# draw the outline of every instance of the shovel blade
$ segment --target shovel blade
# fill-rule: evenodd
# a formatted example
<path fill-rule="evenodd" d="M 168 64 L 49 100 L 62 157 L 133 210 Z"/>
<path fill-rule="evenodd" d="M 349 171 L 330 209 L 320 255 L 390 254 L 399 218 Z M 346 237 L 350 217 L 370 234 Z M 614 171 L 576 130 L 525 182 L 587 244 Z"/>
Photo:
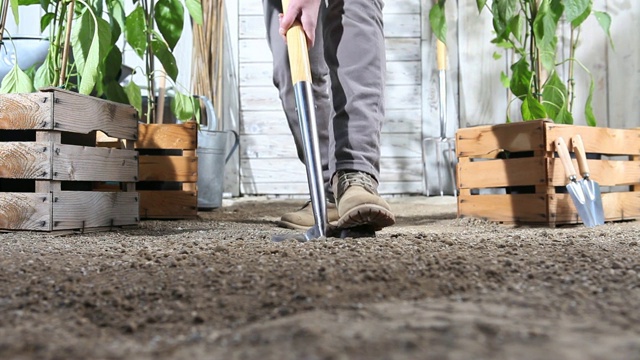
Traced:
<path fill-rule="evenodd" d="M 572 199 L 574 205 L 577 211 L 579 216 L 583 222 L 585 226 L 590 227 L 595 226 L 595 223 L 591 215 L 588 207 L 586 202 L 586 198 L 582 186 L 577 182 L 574 181 L 566 185 L 566 188 Z"/>
<path fill-rule="evenodd" d="M 593 218 L 594 226 L 603 225 L 605 220 L 600 187 L 598 183 L 592 180 L 588 179 L 584 179 L 580 181 L 580 182 L 585 198 L 586 205 L 590 212 Z"/>

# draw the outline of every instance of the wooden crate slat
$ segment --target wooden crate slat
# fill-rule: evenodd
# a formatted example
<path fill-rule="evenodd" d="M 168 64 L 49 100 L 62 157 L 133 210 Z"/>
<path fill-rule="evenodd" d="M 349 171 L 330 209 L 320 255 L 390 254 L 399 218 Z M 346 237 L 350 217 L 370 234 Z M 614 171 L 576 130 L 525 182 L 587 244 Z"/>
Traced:
<path fill-rule="evenodd" d="M 457 169 L 458 175 L 458 188 L 491 188 L 508 186 L 535 185 L 544 184 L 546 179 L 545 166 L 545 157 L 532 157 L 530 158 L 484 161 L 464 162 L 458 163 Z"/>
<path fill-rule="evenodd" d="M 176 149 L 193 150 L 197 148 L 197 124 L 194 122 L 188 122 L 181 124 L 139 124 L 139 138 L 134 145 L 138 149 Z"/>
<path fill-rule="evenodd" d="M 22 193 L 0 192 L 0 229 L 13 230 L 24 230 L 47 231 L 51 231 L 52 195 L 49 193 Z"/>
<path fill-rule="evenodd" d="M 0 178 L 27 179 L 51 179 L 52 166 L 51 161 L 51 144 L 47 142 L 0 142 Z"/>
<path fill-rule="evenodd" d="M 53 230 L 79 229 L 88 228 L 116 226 L 137 224 L 139 220 L 138 211 L 139 204 L 138 199 L 138 194 L 134 192 L 104 192 L 82 191 L 63 191 L 53 193 L 52 201 L 53 215 L 52 220 Z"/>
<path fill-rule="evenodd" d="M 630 220 L 640 218 L 640 192 L 618 192 L 614 193 L 608 193 L 602 194 L 602 199 L 605 218 L 608 221 L 613 221 Z M 557 194 L 550 198 L 550 208 L 555 210 L 555 216 L 558 224 L 568 224 L 579 223 L 577 212 L 569 194 Z"/>
<path fill-rule="evenodd" d="M 197 196 L 196 192 L 186 191 L 144 191 L 139 191 L 140 197 L 140 214 L 141 218 L 154 219 L 197 218 Z"/>
<path fill-rule="evenodd" d="M 521 126 L 518 131 L 513 131 L 512 124 L 503 124 L 491 126 L 483 126 L 472 128 L 466 128 L 456 134 L 456 149 L 458 157 L 467 157 L 485 156 L 500 150 L 507 150 L 513 152 L 528 151 L 534 149 L 539 150 L 543 150 L 545 146 L 544 139 L 544 121 L 532 121 L 517 124 Z"/>
<path fill-rule="evenodd" d="M 12 94 L 3 94 L 0 97 L 0 129 L 53 129 L 52 113 L 53 95 L 48 93 L 36 92 L 38 93 Z"/>
<path fill-rule="evenodd" d="M 458 215 L 462 217 L 474 217 L 486 219 L 492 221 L 510 223 L 526 222 L 535 223 L 543 223 L 547 222 L 547 202 L 544 196 L 533 194 L 505 195 L 496 194 L 489 195 L 462 195 L 458 196 Z"/>
<path fill-rule="evenodd" d="M 139 181 L 166 181 L 192 183 L 197 182 L 198 178 L 198 168 L 197 157 L 193 156 L 153 156 L 141 155 L 139 158 L 140 173 L 141 175 Z"/>
<path fill-rule="evenodd" d="M 55 130 L 82 133 L 89 133 L 93 131 L 99 130 L 113 137 L 130 140 L 137 140 L 137 111 L 131 106 L 84 95 L 69 91 L 56 88 L 48 88 L 43 91 L 51 91 L 54 95 L 53 117 Z"/>
<path fill-rule="evenodd" d="M 571 137 L 579 134 L 582 138 L 586 153 L 594 153 L 610 155 L 640 155 L 640 130 L 604 128 L 582 126 L 551 124 L 546 124 L 547 128 L 547 134 L 546 151 L 554 151 L 555 146 L 554 141 L 561 135 L 567 144 L 571 146 L 570 141 Z"/>
<path fill-rule="evenodd" d="M 125 150 L 119 149 L 88 147 L 71 145 L 57 144 L 54 147 L 53 158 L 53 169 L 54 175 L 52 179 L 62 181 L 106 181 L 135 182 L 138 176 L 138 167 L 137 152 L 133 150 Z"/>
<path fill-rule="evenodd" d="M 601 160 L 587 160 L 590 172 L 590 178 L 595 181 L 601 186 L 624 186 L 640 184 L 640 161 Z M 549 181 L 556 186 L 565 186 L 568 182 L 567 175 L 559 158 L 550 159 L 549 171 L 550 177 Z M 578 171 L 578 164 L 576 160 L 573 160 L 574 168 Z M 581 180 L 581 175 L 577 177 Z"/>

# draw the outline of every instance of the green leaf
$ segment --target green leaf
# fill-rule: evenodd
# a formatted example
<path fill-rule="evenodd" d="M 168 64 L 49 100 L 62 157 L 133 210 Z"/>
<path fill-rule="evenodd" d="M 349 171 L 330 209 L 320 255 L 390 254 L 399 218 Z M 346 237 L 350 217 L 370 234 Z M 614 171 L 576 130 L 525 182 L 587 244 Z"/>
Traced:
<path fill-rule="evenodd" d="M 510 20 L 509 25 L 509 29 L 510 31 L 518 42 L 522 43 L 522 32 L 524 29 L 525 19 L 519 14 L 517 14 Z"/>
<path fill-rule="evenodd" d="M 543 119 L 548 118 L 544 108 L 537 99 L 536 99 L 531 95 L 527 95 L 522 104 L 521 109 L 522 116 L 524 121 Z"/>
<path fill-rule="evenodd" d="M 447 28 L 445 9 L 444 4 L 446 2 L 441 0 L 434 4 L 431 8 L 429 12 L 429 20 L 432 32 L 433 32 L 437 39 L 439 39 L 442 43 L 446 44 Z"/>
<path fill-rule="evenodd" d="M 107 83 L 104 88 L 104 94 L 106 95 L 107 99 L 113 101 L 118 102 L 124 104 L 129 104 L 129 100 L 127 94 L 122 86 L 116 81 L 112 80 Z"/>
<path fill-rule="evenodd" d="M 18 5 L 23 6 L 33 5 L 37 5 L 41 4 L 41 1 L 39 0 L 19 0 L 18 3 Z"/>
<path fill-rule="evenodd" d="M 592 106 L 593 95 L 595 86 L 595 84 L 592 76 L 590 80 L 589 93 L 585 105 L 585 115 L 586 121 L 589 126 L 595 126 L 597 125 L 597 121 L 594 114 Z"/>
<path fill-rule="evenodd" d="M 563 108 L 566 109 L 568 105 L 567 98 L 567 88 L 556 72 L 554 71 L 545 84 L 542 93 L 543 105 L 549 117 L 555 120 L 558 115 Z"/>
<path fill-rule="evenodd" d="M 40 22 L 40 31 L 43 32 L 46 30 L 46 29 L 51 23 L 55 18 L 56 13 L 46 13 L 41 17 Z"/>
<path fill-rule="evenodd" d="M 532 73 L 530 69 L 529 65 L 525 58 L 521 58 L 520 60 L 515 63 L 511 67 L 512 75 L 509 88 L 514 95 L 519 98 L 523 98 L 530 94 L 531 89 L 531 85 Z"/>
<path fill-rule="evenodd" d="M 184 21 L 184 10 L 182 5 L 179 0 L 158 0 L 154 8 L 154 18 L 158 29 L 164 39 L 172 51 L 175 47 L 182 34 Z"/>
<path fill-rule="evenodd" d="M 137 111 L 140 118 L 141 117 L 142 111 L 142 92 L 139 86 L 132 81 L 131 81 L 123 88 L 125 92 L 128 99 L 128 103 L 134 107 Z"/>
<path fill-rule="evenodd" d="M 612 48 L 614 48 L 614 46 L 612 38 L 610 33 L 611 23 L 612 22 L 611 17 L 608 13 L 599 11 L 594 11 L 594 15 L 596 18 L 601 27 L 602 28 L 609 39 Z"/>
<path fill-rule="evenodd" d="M 15 23 L 18 24 L 19 24 L 19 1 L 17 0 L 10 0 L 10 4 L 11 8 L 14 18 Z"/>
<path fill-rule="evenodd" d="M 485 6 L 487 1 L 488 0 L 476 0 L 477 7 L 479 12 L 481 12 Z"/>
<path fill-rule="evenodd" d="M 127 42 L 142 59 L 147 49 L 147 27 L 144 10 L 138 5 L 125 19 L 125 37 Z"/>
<path fill-rule="evenodd" d="M 510 86 L 510 80 L 508 76 L 503 72 L 501 72 L 500 76 L 500 80 L 502 84 L 505 88 L 509 88 Z"/>
<path fill-rule="evenodd" d="M 103 64 L 104 71 L 103 76 L 107 83 L 111 80 L 118 80 L 121 70 L 122 66 L 122 54 L 120 50 L 117 46 L 111 48 Z"/>
<path fill-rule="evenodd" d="M 171 102 L 171 107 L 172 111 L 178 120 L 188 120 L 193 118 L 194 114 L 194 102 L 192 97 L 176 91 L 174 97 Z"/>
<path fill-rule="evenodd" d="M 109 23 L 105 20 L 101 18 L 95 18 L 88 7 L 83 12 L 72 30 L 71 42 L 74 58 L 74 62 L 80 75 L 79 92 L 83 94 L 89 94 L 98 81 L 100 75 L 99 70 L 101 62 L 107 56 L 107 52 L 111 44 L 111 31 Z"/>
<path fill-rule="evenodd" d="M 195 23 L 199 25 L 203 25 L 203 14 L 201 2 L 200 0 L 185 0 L 185 4 L 190 15 Z"/>
<path fill-rule="evenodd" d="M 582 14 L 574 19 L 570 22 L 572 27 L 576 28 L 582 25 L 582 24 L 588 17 L 591 13 L 592 8 L 592 4 L 589 0 L 589 5 Z"/>
<path fill-rule="evenodd" d="M 500 39 L 508 39 L 510 32 L 509 25 L 512 18 L 517 11 L 516 7 L 519 0 L 503 0 L 501 1 L 493 1 L 492 5 L 493 19 L 493 25 L 496 32 L 496 36 Z"/>
<path fill-rule="evenodd" d="M 565 10 L 564 10 L 566 21 L 573 23 L 577 19 L 583 16 L 586 11 L 590 10 L 592 0 L 568 0 L 564 2 L 564 6 Z"/>
<path fill-rule="evenodd" d="M 163 41 L 156 37 L 154 37 L 151 42 L 153 53 L 162 65 L 165 71 L 174 82 L 176 82 L 178 74 L 178 69 L 176 61 L 174 56 L 169 50 L 167 46 Z"/>
<path fill-rule="evenodd" d="M 55 70 L 54 66 L 54 62 L 52 60 L 52 55 L 50 52 L 45 59 L 43 63 L 37 70 L 34 79 L 34 85 L 37 90 L 44 87 L 53 86 L 57 85 L 57 78 L 59 75 Z"/>
<path fill-rule="evenodd" d="M 502 54 L 498 52 L 494 52 L 492 56 L 494 60 L 497 60 L 502 58 Z"/>
<path fill-rule="evenodd" d="M 121 0 L 107 0 L 107 7 L 109 10 L 109 15 L 112 21 L 118 24 L 120 31 L 125 28 L 125 14 L 124 5 Z"/>
<path fill-rule="evenodd" d="M 5 76 L 2 80 L 0 87 L 0 93 L 29 93 L 34 91 L 33 83 L 31 78 L 22 70 L 21 70 L 16 63 L 9 72 Z"/>

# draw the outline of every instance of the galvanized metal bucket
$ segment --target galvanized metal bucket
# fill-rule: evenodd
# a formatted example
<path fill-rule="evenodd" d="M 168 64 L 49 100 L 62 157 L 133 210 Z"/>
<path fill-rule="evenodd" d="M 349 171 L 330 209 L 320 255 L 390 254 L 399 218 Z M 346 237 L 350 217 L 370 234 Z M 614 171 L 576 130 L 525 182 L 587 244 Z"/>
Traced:
<path fill-rule="evenodd" d="M 198 133 L 198 147 L 196 152 L 198 157 L 198 179 L 197 183 L 198 191 L 198 208 L 203 210 L 219 208 L 222 204 L 225 166 L 239 145 L 239 136 L 237 132 L 232 130 L 216 130 L 218 124 L 211 101 L 205 97 L 201 97 L 205 105 L 207 120 L 206 125 L 202 125 Z M 227 152 L 229 134 L 233 135 L 233 142 L 229 151 Z"/>

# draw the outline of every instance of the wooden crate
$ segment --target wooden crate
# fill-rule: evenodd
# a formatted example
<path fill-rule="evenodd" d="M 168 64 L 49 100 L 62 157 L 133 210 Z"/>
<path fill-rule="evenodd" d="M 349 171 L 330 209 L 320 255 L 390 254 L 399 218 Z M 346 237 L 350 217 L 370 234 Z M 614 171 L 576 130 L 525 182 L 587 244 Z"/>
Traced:
<path fill-rule="evenodd" d="M 197 145 L 197 125 L 194 121 L 180 124 L 139 124 L 139 138 L 134 145 L 140 154 L 140 177 L 136 187 L 140 194 L 140 214 L 142 219 L 184 219 L 197 217 L 197 192 L 198 166 L 196 153 Z"/>
<path fill-rule="evenodd" d="M 458 217 L 475 217 L 503 223 L 543 224 L 553 226 L 560 224 L 576 224 L 581 222 L 570 196 L 566 192 L 567 176 L 561 163 L 554 153 L 554 140 L 561 135 L 570 147 L 571 137 L 578 134 L 582 137 L 587 154 L 597 159 L 587 160 L 591 171 L 591 179 L 597 181 L 602 187 L 602 197 L 606 221 L 640 219 L 640 129 L 617 129 L 555 124 L 546 120 L 515 123 L 459 129 L 456 134 L 456 149 L 458 158 L 457 175 L 457 184 L 460 194 L 458 198 Z M 574 159 L 574 168 L 579 169 Z"/>
<path fill-rule="evenodd" d="M 100 230 L 124 226 L 135 226 L 139 223 L 138 198 L 134 185 L 138 175 L 138 158 L 132 144 L 137 137 L 137 117 L 133 107 L 50 87 L 34 93 L 0 95 L 0 229 L 4 231 L 23 230 L 50 231 Z M 107 149 L 96 147 L 96 131 L 102 131 L 119 140 L 119 148 Z M 116 191 L 95 191 L 94 182 L 110 182 L 117 185 Z"/>

